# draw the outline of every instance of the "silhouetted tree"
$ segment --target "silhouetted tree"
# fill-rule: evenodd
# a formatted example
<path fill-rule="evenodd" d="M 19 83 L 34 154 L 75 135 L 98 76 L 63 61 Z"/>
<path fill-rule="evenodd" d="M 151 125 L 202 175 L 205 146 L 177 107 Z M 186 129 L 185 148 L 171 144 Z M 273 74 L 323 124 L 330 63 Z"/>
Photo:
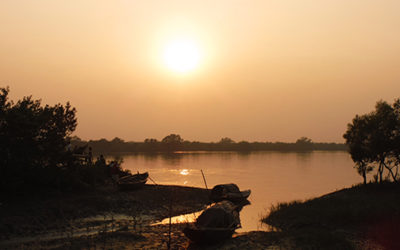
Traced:
<path fill-rule="evenodd" d="M 299 149 L 297 150 L 312 150 L 313 148 L 313 143 L 311 139 L 306 137 L 302 137 L 298 139 L 297 138 L 296 144 L 295 142 L 297 148 Z"/>
<path fill-rule="evenodd" d="M 394 112 L 394 113 L 397 118 L 396 129 L 393 136 L 393 144 L 392 146 L 393 150 L 392 154 L 394 158 L 396 167 L 396 172 L 395 176 L 397 177 L 397 176 L 399 172 L 400 158 L 400 99 L 396 99 L 393 105 L 392 104 Z"/>
<path fill-rule="evenodd" d="M 348 124 L 348 128 L 344 136 L 344 137 L 349 148 L 349 152 L 352 158 L 355 163 L 355 167 L 357 171 L 363 178 L 364 185 L 367 181 L 366 174 L 372 170 L 373 170 L 373 166 L 368 165 L 370 161 L 371 157 L 369 135 L 370 128 L 368 128 L 369 124 L 368 119 L 370 118 L 367 115 L 361 116 L 356 115 L 352 122 L 352 124 Z"/>
<path fill-rule="evenodd" d="M 84 141 L 79 137 L 75 135 L 69 138 L 71 142 L 72 141 L 81 142 Z"/>
<path fill-rule="evenodd" d="M 165 150 L 169 151 L 173 151 L 180 150 L 183 142 L 184 140 L 177 134 L 171 134 L 163 138 L 161 142 Z"/>
<path fill-rule="evenodd" d="M 159 143 L 160 143 L 157 139 L 149 138 L 144 140 L 144 150 L 147 151 L 152 151 L 154 152 L 159 150 Z"/>
<path fill-rule="evenodd" d="M 158 140 L 157 139 L 149 138 L 147 139 L 146 140 L 145 138 L 144 143 L 151 143 L 149 144 L 154 143 L 158 143 Z"/>
<path fill-rule="evenodd" d="M 124 140 L 120 139 L 122 138 L 116 137 L 110 142 L 113 143 L 117 144 L 120 143 L 124 143 Z"/>
<path fill-rule="evenodd" d="M 8 100 L 9 88 L 0 88 L 0 150 L 1 184 L 3 187 L 11 183 L 26 183 L 45 178 L 43 173 L 47 173 L 53 169 L 59 168 L 68 164 L 71 152 L 65 150 L 68 143 L 67 137 L 76 129 L 77 121 L 75 116 L 76 110 L 68 103 L 65 105 L 57 104 L 53 106 L 46 105 L 41 107 L 41 100 L 33 100 L 31 96 L 25 97 L 16 103 Z"/>
<path fill-rule="evenodd" d="M 355 164 L 358 171 L 362 173 L 365 183 L 365 174 L 374 166 L 369 164 L 374 164 L 378 165 L 377 174 L 380 182 L 382 182 L 384 169 L 388 170 L 390 175 L 395 182 L 397 181 L 397 177 L 399 161 L 399 149 L 400 131 L 399 100 L 397 100 L 392 106 L 383 101 L 377 101 L 374 112 L 361 116 L 356 116 L 353 120 L 351 124 L 348 124 L 348 128 L 344 136 L 346 143 L 349 147 L 349 151 Z M 396 175 L 393 171 L 393 168 L 396 168 Z"/>
<path fill-rule="evenodd" d="M 387 103 L 382 101 L 376 103 L 375 111 L 370 114 L 371 118 L 371 150 L 373 153 L 372 160 L 378 163 L 379 167 L 378 171 L 380 181 L 382 181 L 382 176 L 384 168 L 388 170 L 392 177 L 395 182 L 396 178 L 393 173 L 392 169 L 394 166 L 394 160 L 395 142 L 394 140 L 398 132 L 396 124 L 398 123 L 398 118 L 395 113 L 393 107 Z"/>
<path fill-rule="evenodd" d="M 219 150 L 227 150 L 225 151 L 235 150 L 236 143 L 231 138 L 225 137 L 223 138 L 221 138 L 221 139 L 216 146 Z"/>
<path fill-rule="evenodd" d="M 302 136 L 304 137 L 302 137 L 298 139 L 297 139 L 296 143 L 299 144 L 311 144 L 312 142 L 313 141 L 309 138 Z"/>
<path fill-rule="evenodd" d="M 231 144 L 236 142 L 230 138 L 226 137 L 222 138 L 221 139 L 218 143 L 223 144 Z"/>
<path fill-rule="evenodd" d="M 252 147 L 250 143 L 246 141 L 240 141 L 237 145 L 238 150 L 241 151 L 251 151 Z"/>

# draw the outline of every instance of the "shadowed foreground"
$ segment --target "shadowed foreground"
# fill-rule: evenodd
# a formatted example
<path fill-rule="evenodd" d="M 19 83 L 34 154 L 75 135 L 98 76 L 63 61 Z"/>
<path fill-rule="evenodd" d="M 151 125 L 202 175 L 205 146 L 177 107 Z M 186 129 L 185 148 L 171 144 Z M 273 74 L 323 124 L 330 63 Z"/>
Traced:
<path fill-rule="evenodd" d="M 288 248 L 295 247 L 299 249 L 400 249 L 400 243 L 397 238 L 397 233 L 400 229 L 400 185 L 393 183 L 386 183 L 378 184 L 374 183 L 372 184 L 356 186 L 351 188 L 342 190 L 303 202 L 296 201 L 288 203 L 281 203 L 276 206 L 271 207 L 270 212 L 262 221 L 276 228 L 281 236 L 281 245 L 286 245 Z"/>
<path fill-rule="evenodd" d="M 157 185 L 145 185 L 143 189 L 130 192 L 121 192 L 113 188 L 81 194 L 50 194 L 33 197 L 22 197 L 3 201 L 0 210 L 1 215 L 0 234 L 0 248 L 5 249 L 25 248 L 34 249 L 91 249 L 95 248 L 112 249 L 167 249 L 169 225 L 151 225 L 156 221 L 169 216 L 170 197 L 172 197 L 172 216 L 201 210 L 208 202 L 208 190 L 197 188 Z M 234 234 L 232 239 L 210 246 L 198 246 L 189 242 L 182 232 L 187 224 L 173 224 L 171 230 L 171 249 L 206 249 L 210 250 L 225 249 L 400 249 L 395 233 L 400 230 L 400 185 L 391 183 L 378 184 L 372 184 L 346 189 L 303 202 L 281 203 L 271 208 L 270 213 L 263 221 L 273 226 L 277 230 L 268 232 L 253 232 Z"/>
<path fill-rule="evenodd" d="M 202 210 L 208 201 L 208 191 L 204 189 L 187 187 L 156 185 L 145 185 L 142 189 L 129 192 L 123 192 L 111 187 L 96 191 L 79 194 L 75 193 L 54 193 L 43 195 L 16 197 L 2 201 L 0 208 L 1 219 L 0 228 L 0 244 L 12 241 L 16 243 L 23 241 L 21 237 L 46 235 L 50 233 L 54 233 L 72 236 L 84 231 L 91 232 L 95 229 L 99 232 L 104 231 L 115 231 L 120 230 L 130 232 L 134 232 L 148 224 L 169 216 L 169 208 L 172 199 L 172 216 Z M 38 239 L 47 237 L 37 237 Z"/>
<path fill-rule="evenodd" d="M 178 186 L 150 185 L 145 185 L 143 189 L 127 192 L 121 192 L 111 188 L 80 194 L 50 194 L 33 197 L 21 197 L 4 201 L 0 209 L 1 216 L 0 237 L 0 249 L 92 249 L 96 248 L 105 249 L 167 249 L 169 225 L 151 225 L 156 221 L 169 216 L 170 197 L 172 197 L 172 216 L 202 210 L 209 200 L 208 191 L 204 189 Z M 171 249 L 265 249 L 271 246 L 277 239 L 274 232 L 253 232 L 236 235 L 231 239 L 213 246 L 201 247 L 191 244 L 181 231 L 187 226 L 186 222 L 181 224 L 173 224 L 171 230 Z"/>

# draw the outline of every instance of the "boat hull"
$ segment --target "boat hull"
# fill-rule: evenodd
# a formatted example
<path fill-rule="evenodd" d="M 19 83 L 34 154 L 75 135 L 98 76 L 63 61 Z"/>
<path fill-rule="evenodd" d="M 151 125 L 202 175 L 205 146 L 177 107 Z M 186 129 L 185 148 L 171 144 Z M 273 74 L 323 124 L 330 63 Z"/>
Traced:
<path fill-rule="evenodd" d="M 130 190 L 135 190 L 140 188 L 144 186 L 147 181 L 147 179 L 139 182 L 134 182 L 118 183 L 118 188 L 121 190 L 127 191 Z"/>
<path fill-rule="evenodd" d="M 138 189 L 144 186 L 147 181 L 148 177 L 149 176 L 147 172 L 142 174 L 137 174 L 129 176 L 124 177 L 119 180 L 118 183 L 117 183 L 120 190 L 133 190 Z"/>
<path fill-rule="evenodd" d="M 186 237 L 187 237 L 193 242 L 200 245 L 214 244 L 220 242 L 224 241 L 231 238 L 235 230 L 236 229 L 214 228 L 202 228 L 204 229 L 196 228 L 190 228 L 188 227 L 183 230 L 184 233 Z"/>

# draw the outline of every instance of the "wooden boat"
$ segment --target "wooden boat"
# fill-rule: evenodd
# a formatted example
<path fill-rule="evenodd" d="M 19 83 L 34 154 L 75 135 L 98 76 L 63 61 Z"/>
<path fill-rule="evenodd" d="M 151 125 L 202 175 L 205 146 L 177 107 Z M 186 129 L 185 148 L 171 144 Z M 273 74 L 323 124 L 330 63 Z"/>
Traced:
<path fill-rule="evenodd" d="M 117 183 L 120 190 L 134 190 L 142 187 L 147 181 L 149 176 L 148 172 L 147 172 L 140 174 L 140 173 L 132 175 L 125 176 L 120 178 Z"/>
<path fill-rule="evenodd" d="M 214 202 L 218 202 L 224 200 L 228 200 L 234 203 L 240 203 L 246 200 L 250 195 L 252 190 L 248 190 L 240 191 L 237 185 L 235 184 L 219 184 L 221 185 L 216 185 L 211 191 L 210 196 L 210 200 Z"/>
<path fill-rule="evenodd" d="M 186 237 L 188 237 L 191 241 L 201 245 L 212 244 L 214 244 L 231 238 L 235 230 L 235 228 L 192 228 L 186 227 L 183 231 Z"/>
<path fill-rule="evenodd" d="M 186 227 L 183 231 L 186 237 L 187 237 L 193 242 L 200 245 L 212 244 L 226 240 L 231 238 L 236 228 L 238 228 L 240 224 L 239 212 L 241 207 L 236 205 L 229 201 L 224 201 L 217 203 L 204 211 L 197 219 L 195 223 L 190 227 Z"/>

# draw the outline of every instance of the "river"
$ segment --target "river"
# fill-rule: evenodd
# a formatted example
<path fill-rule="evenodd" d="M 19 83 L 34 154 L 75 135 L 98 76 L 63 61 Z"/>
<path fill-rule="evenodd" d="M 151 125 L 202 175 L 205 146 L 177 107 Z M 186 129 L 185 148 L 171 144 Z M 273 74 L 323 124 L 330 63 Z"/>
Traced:
<path fill-rule="evenodd" d="M 242 190 L 251 189 L 252 193 L 249 198 L 251 205 L 244 207 L 241 213 L 242 228 L 238 232 L 267 229 L 260 222 L 261 217 L 266 214 L 270 206 L 279 202 L 308 199 L 360 183 L 362 179 L 353 167 L 353 163 L 348 153 L 341 151 L 319 151 L 296 153 L 298 152 L 281 152 L 269 151 L 267 152 L 239 153 L 233 152 L 180 152 L 172 154 L 157 154 L 153 155 L 141 154 L 123 156 L 123 168 L 129 169 L 134 173 L 138 171 L 143 172 L 147 171 L 155 182 L 159 184 L 169 184 L 200 187 L 205 187 L 201 172 L 205 175 L 208 188 L 212 188 L 214 185 L 226 183 L 236 183 Z"/>

